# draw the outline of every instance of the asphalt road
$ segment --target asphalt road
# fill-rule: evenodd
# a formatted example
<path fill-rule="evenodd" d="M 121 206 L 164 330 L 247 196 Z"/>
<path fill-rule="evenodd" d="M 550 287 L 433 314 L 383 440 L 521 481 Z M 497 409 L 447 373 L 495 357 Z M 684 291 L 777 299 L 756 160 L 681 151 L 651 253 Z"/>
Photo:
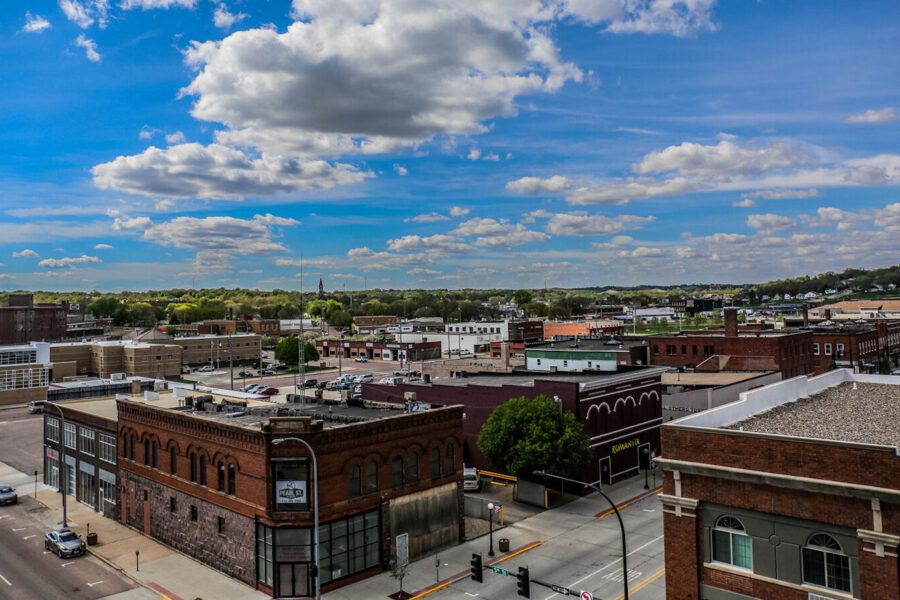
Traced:
<path fill-rule="evenodd" d="M 70 600 L 94 600 L 135 588 L 135 584 L 93 556 L 87 555 L 70 559 L 61 559 L 54 554 L 44 550 L 43 540 L 47 529 L 38 518 L 46 508 L 29 497 L 21 499 L 18 505 L 0 507 L 0 599 L 7 600 L 65 599 Z"/>
<path fill-rule="evenodd" d="M 496 565 L 509 571 L 510 576 L 502 576 L 485 568 L 483 584 L 466 578 L 430 595 L 428 600 L 506 600 L 516 597 L 516 574 L 520 565 L 530 570 L 532 600 L 559 600 L 566 597 L 533 582 L 537 580 L 567 588 L 578 597 L 582 591 L 590 591 L 595 599 L 622 600 L 624 592 L 620 529 L 615 514 L 600 519 L 595 516 L 610 507 L 601 499 L 590 497 L 573 502 L 527 522 L 535 524 L 535 539 L 546 539 L 545 544 Z M 653 495 L 629 505 L 621 511 L 627 535 L 627 560 L 630 597 L 635 600 L 665 600 L 663 534 L 659 500 Z"/>
<path fill-rule="evenodd" d="M 0 410 L 0 456 L 5 463 L 24 473 L 33 473 L 36 469 L 40 475 L 43 471 L 42 454 L 43 449 L 42 414 L 29 414 L 25 408 L 11 408 Z"/>

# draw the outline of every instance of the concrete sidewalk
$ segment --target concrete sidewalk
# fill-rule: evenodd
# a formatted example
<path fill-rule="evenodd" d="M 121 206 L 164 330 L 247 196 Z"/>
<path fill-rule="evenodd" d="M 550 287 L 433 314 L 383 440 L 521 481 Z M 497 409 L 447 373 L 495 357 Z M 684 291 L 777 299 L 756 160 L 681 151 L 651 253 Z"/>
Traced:
<path fill-rule="evenodd" d="M 470 561 L 472 553 L 481 553 L 484 566 L 496 564 L 534 549 L 566 530 L 562 525 L 573 513 L 578 515 L 605 518 L 612 510 L 597 513 L 597 502 L 578 499 L 564 506 L 565 511 L 549 510 L 502 528 L 495 527 L 493 538 L 495 557 L 488 557 L 489 535 L 485 535 L 420 559 L 410 564 L 403 581 L 403 590 L 416 598 L 423 597 L 458 580 L 468 578 L 470 573 Z M 326 600 L 354 600 L 374 598 L 385 598 L 400 591 L 399 581 L 388 572 L 380 574 L 323 595 Z M 621 508 L 625 504 L 658 491 L 654 489 L 644 489 L 644 478 L 638 477 L 605 487 L 603 491 Z M 509 552 L 499 553 L 499 541 L 502 537 L 509 540 Z M 596 493 L 587 498 L 599 498 Z"/>
<path fill-rule="evenodd" d="M 85 540 L 88 531 L 98 534 L 98 544 L 89 547 L 89 552 L 153 592 L 155 596 L 172 600 L 193 600 L 200 597 L 204 600 L 266 599 L 271 597 L 158 542 L 112 519 L 106 518 L 72 496 L 67 496 L 67 514 L 69 527 Z M 35 497 L 33 478 L 0 462 L 0 480 L 22 481 L 17 488 L 19 496 L 33 496 L 45 509 L 33 515 L 49 529 L 58 528 L 62 522 L 62 496 L 53 488 L 40 484 Z M 135 550 L 139 552 L 139 566 L 136 562 Z"/>

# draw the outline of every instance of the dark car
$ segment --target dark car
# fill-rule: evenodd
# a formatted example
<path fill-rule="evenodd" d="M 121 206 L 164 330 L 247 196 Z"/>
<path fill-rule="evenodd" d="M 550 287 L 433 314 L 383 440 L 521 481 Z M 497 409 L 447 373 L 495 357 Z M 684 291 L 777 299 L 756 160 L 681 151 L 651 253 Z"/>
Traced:
<path fill-rule="evenodd" d="M 317 389 L 325 389 L 330 382 L 322 381 L 320 382 L 318 382 L 316 386 Z"/>
<path fill-rule="evenodd" d="M 310 379 L 305 379 L 303 383 L 303 387 L 308 388 L 317 387 L 318 383 L 317 379 L 312 378 Z M 302 385 L 298 384 L 297 384 L 298 389 Z"/>
<path fill-rule="evenodd" d="M 18 498 L 14 488 L 7 484 L 0 484 L 0 505 L 4 505 L 17 504 Z"/>
<path fill-rule="evenodd" d="M 69 529 L 59 529 L 48 532 L 45 537 L 45 549 L 53 552 L 57 554 L 62 558 L 71 557 L 82 555 L 86 552 L 86 544 L 74 532 Z"/>
<path fill-rule="evenodd" d="M 238 376 L 241 377 L 252 377 L 254 376 L 253 372 L 252 372 L 248 370 L 242 370 L 238 372 Z"/>

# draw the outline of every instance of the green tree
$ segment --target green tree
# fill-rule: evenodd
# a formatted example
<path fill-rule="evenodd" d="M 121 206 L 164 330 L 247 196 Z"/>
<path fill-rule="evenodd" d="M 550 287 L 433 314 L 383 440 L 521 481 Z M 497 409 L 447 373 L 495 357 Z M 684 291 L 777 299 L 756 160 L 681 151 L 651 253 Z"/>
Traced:
<path fill-rule="evenodd" d="M 121 303 L 118 297 L 111 296 L 100 298 L 95 301 L 88 304 L 87 308 L 96 318 L 110 317 L 113 315 Z"/>
<path fill-rule="evenodd" d="M 882 356 L 879 362 L 879 374 L 890 375 L 892 371 L 892 366 L 890 360 L 887 356 Z"/>
<path fill-rule="evenodd" d="M 281 363 L 287 365 L 295 366 L 299 364 L 299 345 L 297 336 L 289 336 L 291 337 L 282 338 L 278 343 L 275 350 L 275 358 Z M 304 348 L 304 362 L 315 361 L 319 360 L 319 355 L 313 343 L 306 341 Z"/>
<path fill-rule="evenodd" d="M 532 399 L 521 397 L 511 399 L 495 409 L 482 428 L 478 438 L 478 447 L 487 458 L 493 468 L 509 474 L 527 476 L 540 469 L 566 477 L 579 477 L 591 459 L 592 454 L 589 438 L 571 412 L 564 411 L 549 397 L 542 395 Z"/>
<path fill-rule="evenodd" d="M 532 302 L 533 296 L 532 292 L 524 289 L 520 289 L 513 293 L 512 297 L 513 303 L 514 301 L 517 306 L 521 307 L 526 304 Z"/>

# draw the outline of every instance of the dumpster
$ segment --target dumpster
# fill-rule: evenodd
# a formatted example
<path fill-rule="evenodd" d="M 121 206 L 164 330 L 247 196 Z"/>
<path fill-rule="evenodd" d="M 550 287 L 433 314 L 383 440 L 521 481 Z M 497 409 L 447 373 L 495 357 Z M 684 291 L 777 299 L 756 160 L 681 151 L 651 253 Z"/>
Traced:
<path fill-rule="evenodd" d="M 499 541 L 499 551 L 504 553 L 509 551 L 509 539 L 507 538 L 500 538 Z"/>

